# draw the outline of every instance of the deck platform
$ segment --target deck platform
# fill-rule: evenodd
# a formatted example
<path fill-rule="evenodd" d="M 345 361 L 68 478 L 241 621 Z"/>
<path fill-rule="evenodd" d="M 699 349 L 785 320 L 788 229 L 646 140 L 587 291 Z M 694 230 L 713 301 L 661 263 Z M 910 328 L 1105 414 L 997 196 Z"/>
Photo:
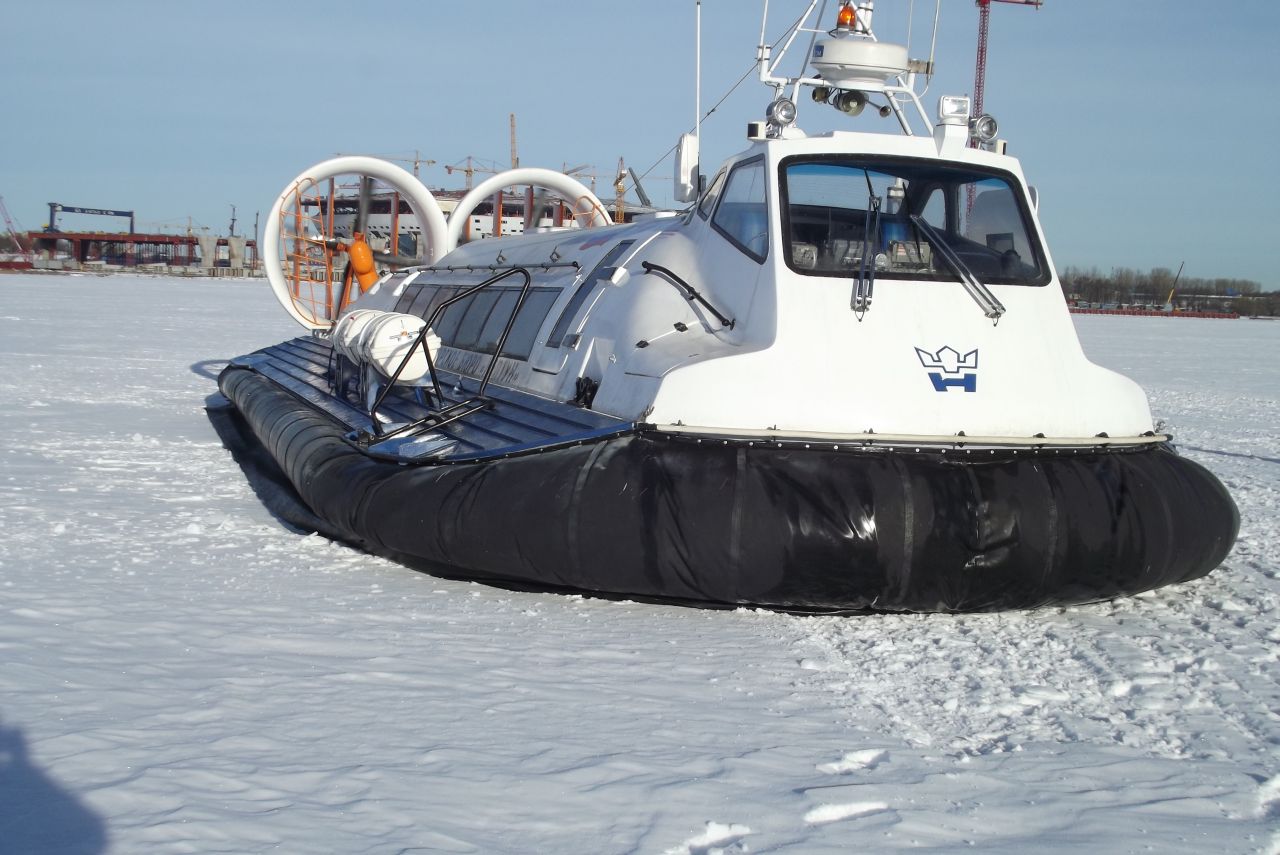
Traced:
<path fill-rule="evenodd" d="M 365 449 L 373 456 L 416 462 L 457 462 L 505 456 L 598 439 L 635 430 L 637 424 L 570 404 L 557 402 L 490 383 L 486 391 L 486 405 L 479 411 L 447 424 L 371 443 Z M 368 412 L 349 400 L 334 396 L 329 378 L 332 355 L 330 343 L 323 338 L 303 336 L 231 360 L 231 365 L 253 370 L 357 434 L 372 432 L 375 425 Z M 425 418 L 429 412 L 423 396 L 411 387 L 397 387 L 378 410 L 382 431 Z M 475 397 L 481 381 L 439 369 L 442 406 L 461 404 Z"/>

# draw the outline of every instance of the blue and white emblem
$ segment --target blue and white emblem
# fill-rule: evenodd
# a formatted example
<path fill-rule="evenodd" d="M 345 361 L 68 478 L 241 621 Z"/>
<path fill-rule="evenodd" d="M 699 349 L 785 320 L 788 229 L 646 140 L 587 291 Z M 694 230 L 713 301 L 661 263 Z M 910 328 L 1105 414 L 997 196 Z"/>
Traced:
<path fill-rule="evenodd" d="M 978 367 L 978 348 L 963 354 L 947 344 L 935 352 L 916 347 L 915 350 L 923 367 L 936 370 L 929 371 L 928 375 L 936 392 L 946 392 L 954 388 L 961 388 L 966 392 L 976 392 L 976 371 Z"/>

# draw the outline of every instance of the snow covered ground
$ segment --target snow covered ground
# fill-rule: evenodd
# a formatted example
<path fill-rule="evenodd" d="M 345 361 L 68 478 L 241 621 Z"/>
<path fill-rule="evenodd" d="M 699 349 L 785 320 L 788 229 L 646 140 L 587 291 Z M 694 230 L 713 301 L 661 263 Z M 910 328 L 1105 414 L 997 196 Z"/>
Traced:
<path fill-rule="evenodd" d="M 1280 853 L 1280 323 L 1081 316 L 1076 323 L 1090 356 L 1139 380 L 1187 453 L 1225 480 L 1242 511 L 1241 539 L 1227 563 L 1206 580 L 1096 607 L 992 615 L 807 618 L 748 611 L 718 612 L 513 592 L 434 578 L 280 526 L 260 504 L 203 415 L 221 361 L 295 333 L 262 282 L 0 275 L 0 747 L 0 853 L 266 852 L 827 853 L 900 851 Z"/>

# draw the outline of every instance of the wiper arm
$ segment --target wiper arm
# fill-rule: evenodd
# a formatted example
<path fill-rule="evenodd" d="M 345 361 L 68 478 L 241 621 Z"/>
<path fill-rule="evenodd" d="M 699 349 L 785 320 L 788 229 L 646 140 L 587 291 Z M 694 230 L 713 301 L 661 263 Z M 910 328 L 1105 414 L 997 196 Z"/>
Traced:
<path fill-rule="evenodd" d="M 864 223 L 863 242 L 859 270 L 850 306 L 859 322 L 870 308 L 873 294 L 876 270 L 875 263 L 875 242 L 878 238 L 880 221 L 881 199 L 875 194 L 868 170 L 863 169 L 869 195 Z"/>
<path fill-rule="evenodd" d="M 958 277 L 966 291 L 982 310 L 985 316 L 997 322 L 1007 310 L 1003 305 L 987 287 L 975 275 L 954 250 L 922 216 L 909 213 L 909 218 L 937 254 L 942 258 Z"/>
<path fill-rule="evenodd" d="M 878 235 L 879 229 L 881 199 L 873 194 L 869 198 L 864 224 L 864 233 L 859 270 L 851 303 L 851 307 L 859 321 L 871 305 L 875 281 L 875 245 L 873 236 Z"/>

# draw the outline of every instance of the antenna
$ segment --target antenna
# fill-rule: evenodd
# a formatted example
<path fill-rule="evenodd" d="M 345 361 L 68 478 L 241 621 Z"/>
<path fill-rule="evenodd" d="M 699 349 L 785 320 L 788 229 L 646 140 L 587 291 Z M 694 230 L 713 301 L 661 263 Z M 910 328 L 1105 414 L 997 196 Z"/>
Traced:
<path fill-rule="evenodd" d="M 700 74 L 701 68 L 701 0 L 696 0 L 695 7 L 695 121 L 694 132 L 682 134 L 676 147 L 675 169 L 673 191 L 674 200 L 681 202 L 690 202 L 697 199 L 701 191 L 701 183 L 699 141 L 701 114 Z"/>
<path fill-rule="evenodd" d="M 512 169 L 519 168 L 519 160 L 517 146 L 516 116 L 513 112 L 509 114 L 510 134 L 511 164 Z"/>
<path fill-rule="evenodd" d="M 696 0 L 695 5 L 695 136 L 700 136 L 701 106 L 701 71 L 701 0 Z"/>

